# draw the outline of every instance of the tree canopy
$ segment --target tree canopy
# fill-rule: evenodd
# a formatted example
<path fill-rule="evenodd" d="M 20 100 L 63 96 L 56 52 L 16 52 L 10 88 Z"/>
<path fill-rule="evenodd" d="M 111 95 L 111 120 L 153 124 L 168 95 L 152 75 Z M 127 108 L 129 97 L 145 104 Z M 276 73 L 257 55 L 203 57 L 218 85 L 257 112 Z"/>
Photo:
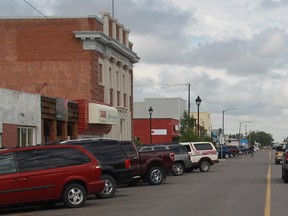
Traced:
<path fill-rule="evenodd" d="M 211 137 L 207 135 L 207 131 L 203 129 L 200 130 L 199 137 L 196 131 L 196 119 L 192 116 L 191 118 L 185 110 L 181 118 L 180 119 L 180 132 L 179 141 L 186 142 L 191 141 L 195 142 L 200 141 L 207 141 L 212 142 L 212 138 Z"/>

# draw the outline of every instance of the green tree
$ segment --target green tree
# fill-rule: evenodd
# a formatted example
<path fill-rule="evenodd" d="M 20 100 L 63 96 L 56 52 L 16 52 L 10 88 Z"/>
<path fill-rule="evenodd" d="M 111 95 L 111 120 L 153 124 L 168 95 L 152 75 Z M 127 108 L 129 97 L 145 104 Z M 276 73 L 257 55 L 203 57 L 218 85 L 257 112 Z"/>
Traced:
<path fill-rule="evenodd" d="M 180 132 L 179 141 L 183 142 L 192 141 L 207 141 L 211 142 L 213 141 L 211 137 L 207 136 L 207 132 L 206 130 L 202 130 L 199 136 L 198 135 L 196 132 L 195 128 L 196 124 L 196 119 L 192 116 L 191 118 L 185 110 L 181 118 L 180 119 Z"/>
<path fill-rule="evenodd" d="M 272 135 L 268 133 L 261 131 L 252 131 L 246 136 L 240 133 L 240 139 L 245 139 L 249 140 L 250 144 L 256 145 L 254 144 L 256 143 L 260 143 L 262 147 L 263 146 L 272 146 L 274 140 Z M 229 134 L 229 138 L 235 139 L 239 139 L 239 134 Z"/>
<path fill-rule="evenodd" d="M 248 136 L 249 139 L 251 144 L 255 144 L 256 142 L 261 144 L 261 146 L 272 146 L 274 140 L 272 135 L 269 133 L 268 133 L 261 131 L 256 131 L 258 132 L 253 131 L 249 133 Z"/>

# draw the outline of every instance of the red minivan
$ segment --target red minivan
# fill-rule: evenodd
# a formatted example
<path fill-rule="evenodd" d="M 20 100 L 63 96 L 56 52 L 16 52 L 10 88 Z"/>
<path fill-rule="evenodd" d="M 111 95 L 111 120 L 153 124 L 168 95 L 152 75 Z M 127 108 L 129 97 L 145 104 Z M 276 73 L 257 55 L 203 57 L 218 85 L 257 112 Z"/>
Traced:
<path fill-rule="evenodd" d="M 68 207 L 74 208 L 83 206 L 86 201 L 87 195 L 101 192 L 104 188 L 104 182 L 101 178 L 101 166 L 97 159 L 88 151 L 81 146 L 61 145 L 48 145 L 44 146 L 39 146 L 23 147 L 0 151 L 0 206 L 8 206 L 16 204 L 32 203 L 41 202 L 51 204 L 59 202 L 63 202 Z"/>

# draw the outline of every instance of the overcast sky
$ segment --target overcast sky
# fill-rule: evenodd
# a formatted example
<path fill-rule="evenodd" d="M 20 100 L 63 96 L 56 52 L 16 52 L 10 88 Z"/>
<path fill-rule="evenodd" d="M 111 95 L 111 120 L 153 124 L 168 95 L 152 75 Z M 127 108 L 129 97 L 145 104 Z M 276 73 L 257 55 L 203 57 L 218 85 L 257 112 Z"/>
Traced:
<path fill-rule="evenodd" d="M 197 112 L 195 100 L 199 94 L 202 101 L 200 111 L 210 112 L 212 116 L 212 127 L 216 129 L 222 127 L 222 113 L 225 109 L 225 134 L 235 134 L 239 132 L 240 123 L 244 121 L 251 121 L 251 123 L 245 122 L 241 124 L 241 133 L 252 131 L 262 131 L 272 134 L 275 141 L 281 141 L 288 136 L 288 87 L 286 83 L 288 79 L 288 0 L 114 0 L 114 17 L 130 31 L 130 40 L 134 45 L 134 50 L 141 59 L 139 63 L 134 65 L 134 101 L 142 101 L 146 98 L 157 97 L 181 97 L 188 102 L 188 83 L 191 83 L 191 111 Z M 100 12 L 109 12 L 112 16 L 112 0 L 10 0 L 0 0 L 0 15 L 8 17 L 21 16 L 42 16 L 31 5 L 46 16 L 82 16 L 95 15 L 100 16 Z"/>

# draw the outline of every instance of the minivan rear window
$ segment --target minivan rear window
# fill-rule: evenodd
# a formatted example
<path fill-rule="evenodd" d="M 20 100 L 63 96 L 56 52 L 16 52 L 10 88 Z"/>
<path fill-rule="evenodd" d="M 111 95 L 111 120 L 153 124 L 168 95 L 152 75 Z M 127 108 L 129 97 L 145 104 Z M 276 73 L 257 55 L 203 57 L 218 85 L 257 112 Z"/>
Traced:
<path fill-rule="evenodd" d="M 0 170 L 0 175 L 3 174 L 7 174 L 16 172 L 16 166 L 14 157 L 13 153 L 3 153 L 5 154 L 0 154 L 0 165 L 1 163 Z"/>
<path fill-rule="evenodd" d="M 17 159 L 18 163 L 19 171 L 23 172 L 24 171 L 38 170 L 42 169 L 46 169 L 55 167 L 52 160 L 51 160 L 49 152 L 49 149 L 37 149 L 33 150 L 30 150 L 15 152 Z"/>

